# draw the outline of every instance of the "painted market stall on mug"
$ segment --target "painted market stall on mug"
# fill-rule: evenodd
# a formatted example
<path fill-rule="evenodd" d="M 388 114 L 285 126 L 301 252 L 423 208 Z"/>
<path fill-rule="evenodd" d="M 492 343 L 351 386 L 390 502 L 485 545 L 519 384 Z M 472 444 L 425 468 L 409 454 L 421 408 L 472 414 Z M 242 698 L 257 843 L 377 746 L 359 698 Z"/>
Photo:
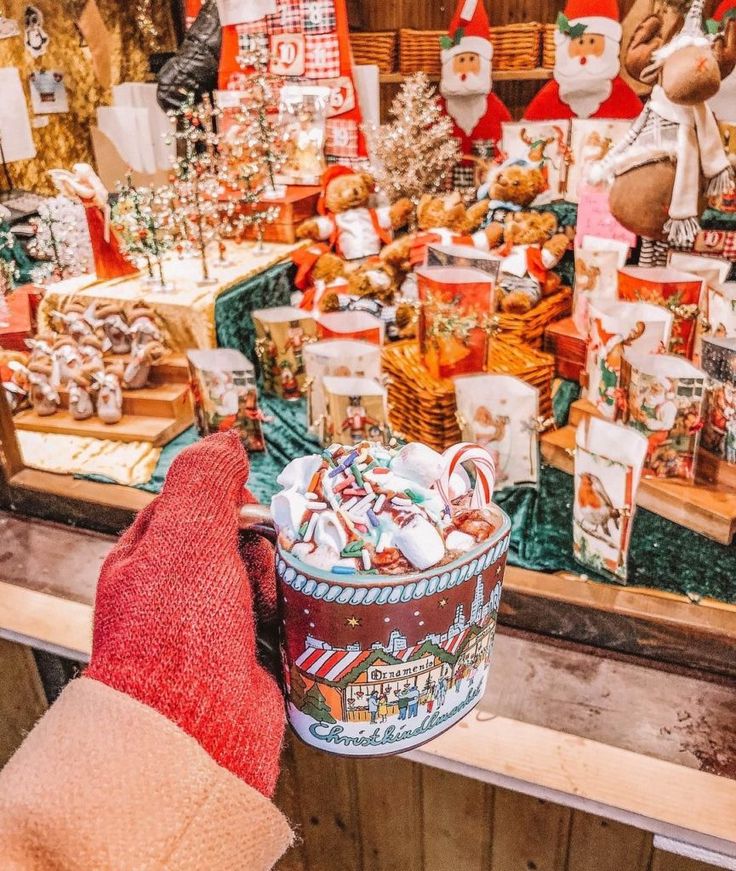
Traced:
<path fill-rule="evenodd" d="M 283 630 L 283 677 L 289 720 L 306 745 L 290 740 L 278 802 L 301 826 L 302 845 L 283 861 L 283 869 L 449 868 L 466 849 L 467 867 L 679 871 L 736 867 L 736 762 L 728 738 L 736 657 L 736 2 L 695 0 L 457 0 L 445 5 L 418 0 L 187 0 L 123 10 L 107 0 L 50 4 L 0 9 L 0 154 L 4 178 L 0 199 L 0 540 L 18 560 L 0 563 L 0 672 L 28 701 L 28 713 L 10 718 L 20 741 L 45 690 L 87 657 L 97 569 L 115 537 L 155 498 L 176 455 L 210 433 L 236 430 L 250 456 L 249 488 L 291 537 L 277 569 L 288 627 Z M 373 473 L 392 474 L 405 443 L 421 443 L 437 474 L 406 478 L 414 487 L 382 490 Z M 431 537 L 381 539 L 384 510 L 403 528 L 421 517 L 448 546 L 434 563 L 419 564 Z M 289 478 L 292 460 L 318 458 L 303 487 Z M 377 823 L 385 799 L 404 834 L 386 834 Z M 352 756 L 386 747 L 407 756 L 367 762 Z M 487 508 L 495 519 L 488 536 L 467 532 Z M 436 833 L 432 810 L 441 801 L 448 825 Z M 447 520 L 461 501 L 474 516 Z M 42 558 L 29 558 L 30 541 L 42 542 Z M 469 809 L 447 808 L 446 791 Z M 447 511 L 429 510 L 440 492 Z"/>

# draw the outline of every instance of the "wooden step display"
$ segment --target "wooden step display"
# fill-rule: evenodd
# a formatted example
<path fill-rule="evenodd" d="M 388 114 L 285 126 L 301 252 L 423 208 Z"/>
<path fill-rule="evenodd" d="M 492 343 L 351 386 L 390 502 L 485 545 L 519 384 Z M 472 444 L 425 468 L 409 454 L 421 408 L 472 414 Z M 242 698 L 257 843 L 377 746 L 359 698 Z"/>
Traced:
<path fill-rule="evenodd" d="M 68 412 L 68 391 L 60 391 L 62 408 L 54 415 L 40 416 L 33 410 L 23 411 L 14 416 L 14 423 L 17 430 L 126 442 L 149 442 L 155 447 L 162 447 L 195 423 L 189 383 L 189 371 L 185 356 L 172 356 L 152 368 L 149 387 L 138 390 L 123 390 L 123 416 L 117 424 L 106 424 L 95 416 L 83 421 L 74 420 Z"/>
<path fill-rule="evenodd" d="M 691 484 L 669 480 L 642 478 L 636 500 L 637 505 L 699 534 L 725 545 L 731 544 L 736 533 L 736 490 L 720 484 L 706 483 Z M 574 470 L 574 452 L 576 441 L 576 426 L 569 426 L 544 434 L 541 438 L 541 451 L 544 462 L 572 476 Z"/>
<path fill-rule="evenodd" d="M 698 480 L 707 483 L 714 483 L 736 489 L 736 464 L 728 463 L 719 457 L 701 448 L 698 453 L 698 457 L 696 469 Z M 569 425 L 576 427 L 582 421 L 592 416 L 597 417 L 603 417 L 593 404 L 587 400 L 581 399 L 572 404 L 569 419 Z"/>

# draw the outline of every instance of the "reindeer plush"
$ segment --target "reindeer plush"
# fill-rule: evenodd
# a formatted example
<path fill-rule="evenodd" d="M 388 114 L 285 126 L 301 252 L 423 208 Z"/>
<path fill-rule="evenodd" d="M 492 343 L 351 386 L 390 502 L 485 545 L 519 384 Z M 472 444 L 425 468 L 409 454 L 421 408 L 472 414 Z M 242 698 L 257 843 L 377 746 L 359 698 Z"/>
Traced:
<path fill-rule="evenodd" d="M 684 249 L 691 248 L 700 229 L 699 219 L 706 197 L 727 193 L 734 188 L 734 175 L 721 141 L 717 123 L 706 101 L 718 93 L 721 81 L 736 67 L 736 19 L 728 20 L 724 31 L 713 36 L 705 34 L 703 27 L 703 0 L 693 0 L 684 22 L 681 17 L 668 27 L 657 13 L 645 19 L 634 33 L 625 60 L 628 71 L 637 80 L 653 87 L 650 101 L 632 127 L 626 139 L 590 170 L 590 181 L 612 180 L 610 200 L 611 211 L 621 224 L 643 238 L 641 265 L 665 265 L 669 247 Z"/>
<path fill-rule="evenodd" d="M 85 420 L 93 416 L 95 411 L 94 403 L 91 395 L 93 371 L 85 369 L 73 376 L 69 384 L 69 410 L 71 415 L 74 420 Z"/>

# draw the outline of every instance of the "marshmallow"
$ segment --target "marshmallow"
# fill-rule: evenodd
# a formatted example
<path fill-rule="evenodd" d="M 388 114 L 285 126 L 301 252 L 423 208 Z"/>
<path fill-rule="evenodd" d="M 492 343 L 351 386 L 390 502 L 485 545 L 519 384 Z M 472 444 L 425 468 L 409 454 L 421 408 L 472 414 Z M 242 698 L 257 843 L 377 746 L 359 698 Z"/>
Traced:
<path fill-rule="evenodd" d="M 305 564 L 317 569 L 325 571 L 329 571 L 335 566 L 353 566 L 353 561 L 348 559 L 340 559 L 339 554 L 332 548 L 324 545 L 313 548 L 311 544 L 307 543 L 297 543 L 291 551 L 294 556 L 299 559 Z"/>
<path fill-rule="evenodd" d="M 441 476 L 445 462 L 441 454 L 420 443 L 410 443 L 402 447 L 390 464 L 391 471 L 398 475 L 427 488 L 431 487 Z"/>
<path fill-rule="evenodd" d="M 458 530 L 454 530 L 447 535 L 446 542 L 446 546 L 449 551 L 466 552 L 475 547 L 477 543 L 474 537 Z"/>
<path fill-rule="evenodd" d="M 321 457 L 317 455 L 309 455 L 292 460 L 277 477 L 277 481 L 284 489 L 295 488 L 301 492 L 305 492 L 314 474 L 321 466 L 323 461 Z"/>
<path fill-rule="evenodd" d="M 347 534 L 335 511 L 322 511 L 319 515 L 314 532 L 313 539 L 318 546 L 328 547 L 340 554 L 346 545 L 348 538 Z"/>
<path fill-rule="evenodd" d="M 271 502 L 271 511 L 274 522 L 279 532 L 283 532 L 291 538 L 295 539 L 308 505 L 306 498 L 293 487 L 273 496 Z"/>
<path fill-rule="evenodd" d="M 425 570 L 439 563 L 445 555 L 445 546 L 442 538 L 435 527 L 424 516 L 416 515 L 409 523 L 397 530 L 394 539 L 395 546 L 414 567 L 419 570 Z"/>

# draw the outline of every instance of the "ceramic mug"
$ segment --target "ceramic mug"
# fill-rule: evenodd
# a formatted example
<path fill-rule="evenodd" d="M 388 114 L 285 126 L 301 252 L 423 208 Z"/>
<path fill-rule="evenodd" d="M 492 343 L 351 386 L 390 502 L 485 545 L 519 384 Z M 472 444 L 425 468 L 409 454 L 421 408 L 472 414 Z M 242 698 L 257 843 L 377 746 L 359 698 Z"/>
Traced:
<path fill-rule="evenodd" d="M 292 728 L 305 743 L 328 752 L 348 756 L 381 756 L 405 752 L 439 735 L 467 715 L 483 696 L 488 674 L 511 529 L 509 518 L 495 505 L 490 508 L 498 525 L 492 537 L 449 564 L 423 572 L 393 576 L 344 576 L 316 570 L 277 547 L 277 572 L 281 610 L 281 640 L 287 715 Z"/>

